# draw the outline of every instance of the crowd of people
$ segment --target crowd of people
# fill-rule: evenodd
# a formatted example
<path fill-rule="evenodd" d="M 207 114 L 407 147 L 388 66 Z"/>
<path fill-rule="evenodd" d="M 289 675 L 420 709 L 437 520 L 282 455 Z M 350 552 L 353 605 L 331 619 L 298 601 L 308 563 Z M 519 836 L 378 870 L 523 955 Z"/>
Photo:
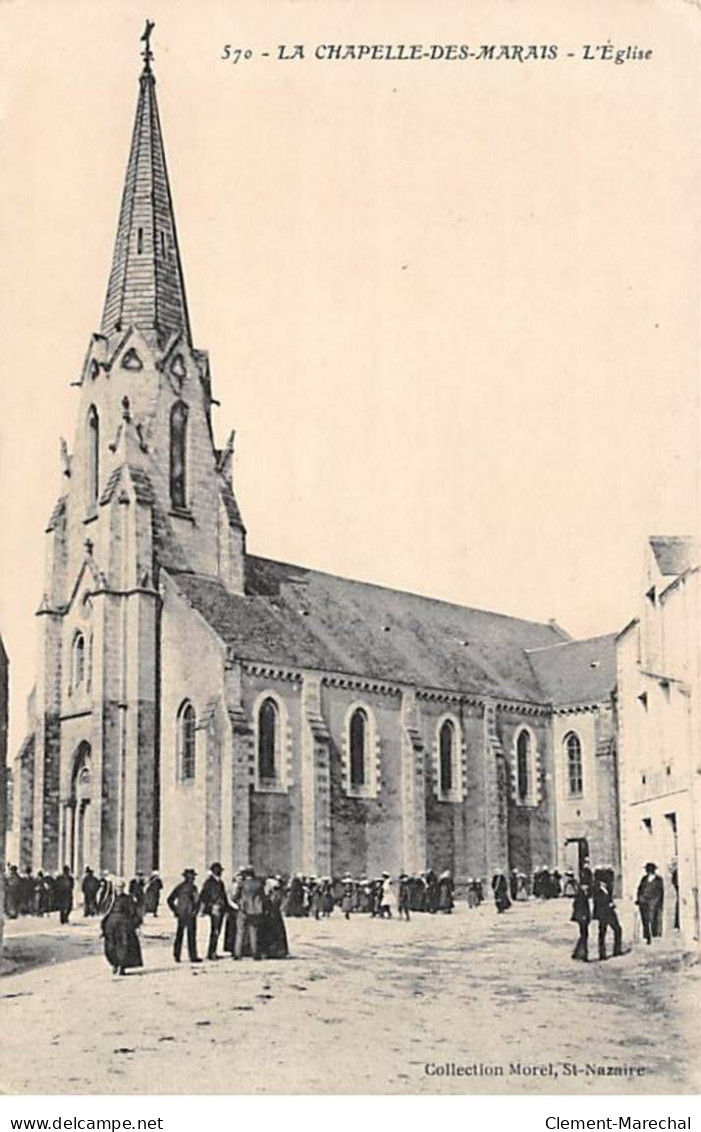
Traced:
<path fill-rule="evenodd" d="M 202 916 L 209 918 L 207 960 L 218 961 L 220 939 L 224 950 L 234 961 L 249 955 L 253 960 L 286 958 L 289 951 L 282 908 L 283 890 L 279 878 L 259 878 L 251 867 L 240 869 L 229 892 L 223 879 L 224 869 L 220 862 L 213 862 L 200 890 L 196 883 L 197 872 L 189 867 L 183 871 L 182 879 L 168 895 L 166 903 L 176 922 L 173 950 L 174 961 L 180 964 L 185 943 L 190 964 L 203 962 L 198 951 L 197 917 Z M 116 877 L 113 881 L 113 901 L 102 921 L 105 955 L 115 974 L 124 975 L 128 969 L 143 966 L 138 930 L 143 921 L 144 905 L 139 903 L 139 892 L 132 881 L 128 889 L 124 880 Z"/>
<path fill-rule="evenodd" d="M 495 873 L 492 879 L 492 888 L 497 912 L 505 912 L 515 901 L 527 901 L 532 897 L 545 900 L 575 895 L 577 883 L 574 871 L 570 869 L 561 874 L 559 870 L 541 866 L 530 876 L 513 868 L 507 875 L 504 871 Z M 484 899 L 484 881 L 468 878 L 467 902 L 473 907 Z"/>
<path fill-rule="evenodd" d="M 609 865 L 592 869 L 586 861 L 574 886 L 571 920 L 578 925 L 579 935 L 572 955 L 573 959 L 587 962 L 589 958 L 589 930 L 591 922 L 596 921 L 598 925 L 598 960 L 607 960 L 607 937 L 610 928 L 613 942 L 612 957 L 624 955 L 622 930 L 615 903 L 615 874 L 613 868 Z M 653 938 L 662 936 L 662 918 L 664 899 L 664 883 L 654 862 L 648 862 L 637 888 L 635 902 L 640 916 L 642 932 L 646 944 L 650 945 Z M 675 916 L 675 928 L 679 924 Z"/>
<path fill-rule="evenodd" d="M 5 873 L 4 884 L 4 907 L 5 917 L 10 920 L 29 915 L 41 917 L 58 911 L 61 924 L 67 924 L 73 907 L 74 879 L 67 865 L 57 876 L 39 869 L 35 875 L 29 867 L 21 873 L 16 865 L 10 865 Z"/>
<path fill-rule="evenodd" d="M 211 961 L 221 958 L 219 948 L 233 959 L 285 958 L 290 952 L 284 918 L 328 919 L 337 909 L 346 920 L 359 913 L 381 919 L 411 919 L 411 913 L 451 914 L 455 906 L 455 886 L 451 873 L 429 870 L 416 875 L 401 874 L 395 879 L 386 871 L 373 878 L 366 877 L 257 876 L 251 867 L 240 869 L 227 889 L 222 863 L 214 861 L 200 890 L 195 870 L 188 867 L 165 901 L 176 922 L 173 950 L 174 961 L 180 963 L 185 943 L 189 962 L 198 964 L 197 917 L 210 919 L 206 958 Z M 538 867 L 530 877 L 516 870 L 495 872 L 490 886 L 498 914 L 520 901 L 572 897 L 572 918 L 580 932 L 571 958 L 588 962 L 590 924 L 598 922 L 598 959 L 607 959 L 608 932 L 612 937 L 614 957 L 623 954 L 622 931 L 614 899 L 615 875 L 610 864 L 593 868 L 585 860 L 576 877 L 574 872 Z M 86 867 L 80 881 L 83 917 L 100 917 L 106 957 L 115 974 L 144 965 L 138 931 L 146 916 L 158 916 L 164 882 L 157 872 L 136 874 L 130 882 Z M 58 912 L 60 923 L 67 924 L 74 906 L 76 881 L 67 865 L 56 875 L 10 865 L 5 873 L 5 914 L 8 919 L 31 915 L 40 917 Z M 664 883 L 652 861 L 647 864 L 635 896 L 646 944 L 662 934 Z M 464 886 L 467 906 L 474 909 L 486 901 L 487 879 L 470 877 Z"/>
<path fill-rule="evenodd" d="M 30 867 L 20 871 L 17 865 L 11 864 L 6 871 L 4 881 L 4 911 L 7 919 L 12 920 L 22 916 L 43 916 L 58 912 L 60 923 L 68 924 L 76 901 L 76 880 L 67 864 L 57 875 L 39 869 L 35 875 Z M 114 897 L 114 880 L 105 870 L 98 877 L 88 865 L 80 881 L 83 917 L 94 917 L 106 914 L 112 905 Z M 157 915 L 161 891 L 163 884 L 157 872 L 153 872 L 147 881 L 141 872 L 129 883 L 129 895 L 133 897 L 142 916 L 148 913 Z"/>
<path fill-rule="evenodd" d="M 348 874 L 341 878 L 305 876 L 297 873 L 284 883 L 284 914 L 289 917 L 328 918 L 337 907 L 348 920 L 352 913 L 365 913 L 378 918 L 391 918 L 395 915 L 408 921 L 411 912 L 452 913 L 454 906 L 454 882 L 449 870 L 438 875 L 432 869 L 417 875 L 400 874 L 395 881 L 389 872 L 383 871 L 380 876 L 355 878 Z"/>

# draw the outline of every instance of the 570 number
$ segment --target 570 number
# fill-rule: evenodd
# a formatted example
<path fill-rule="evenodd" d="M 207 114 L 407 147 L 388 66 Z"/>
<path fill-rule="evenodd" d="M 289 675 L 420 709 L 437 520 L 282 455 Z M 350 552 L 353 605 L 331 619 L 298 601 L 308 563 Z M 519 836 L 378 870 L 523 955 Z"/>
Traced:
<path fill-rule="evenodd" d="M 253 56 L 253 51 L 250 49 L 246 49 L 227 44 L 223 46 L 221 60 L 226 61 L 230 61 L 236 64 L 240 61 L 250 60 Z"/>

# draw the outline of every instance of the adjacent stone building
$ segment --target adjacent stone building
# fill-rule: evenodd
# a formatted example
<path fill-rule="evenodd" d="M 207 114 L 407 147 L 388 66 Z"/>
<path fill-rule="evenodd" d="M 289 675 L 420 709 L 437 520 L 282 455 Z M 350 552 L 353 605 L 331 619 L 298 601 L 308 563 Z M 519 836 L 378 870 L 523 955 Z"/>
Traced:
<path fill-rule="evenodd" d="M 9 663 L 2 639 L 0 637 L 0 953 L 2 948 L 4 921 L 4 903 L 5 899 L 4 882 L 6 867 L 6 840 L 7 828 L 13 801 L 12 796 L 12 777 L 7 758 L 9 706 Z"/>
<path fill-rule="evenodd" d="M 66 863 L 127 874 L 157 867 L 170 876 L 218 857 L 228 870 L 250 861 L 259 871 L 334 875 L 449 869 L 459 878 L 571 861 L 571 844 L 616 861 L 611 640 L 574 644 L 562 629 L 404 593 L 250 555 L 232 478 L 233 436 L 220 448 L 212 431 L 212 384 L 208 355 L 193 344 L 150 56 L 147 48 L 102 323 L 90 342 L 79 379 L 78 421 L 72 450 L 63 446 L 63 490 L 46 527 L 46 585 L 39 611 L 40 657 L 30 734 L 21 751 L 16 774 L 17 844 L 22 863 L 53 870 Z"/>
<path fill-rule="evenodd" d="M 701 645 L 698 542 L 690 537 L 652 537 L 646 549 L 645 577 L 638 616 L 618 635 L 617 660 L 622 853 L 625 894 L 631 927 L 636 923 L 633 901 L 646 861 L 655 863 L 665 883 L 664 932 L 668 934 L 677 927 L 687 942 L 700 940 L 699 878 L 701 867 L 701 750 L 699 649 Z"/>

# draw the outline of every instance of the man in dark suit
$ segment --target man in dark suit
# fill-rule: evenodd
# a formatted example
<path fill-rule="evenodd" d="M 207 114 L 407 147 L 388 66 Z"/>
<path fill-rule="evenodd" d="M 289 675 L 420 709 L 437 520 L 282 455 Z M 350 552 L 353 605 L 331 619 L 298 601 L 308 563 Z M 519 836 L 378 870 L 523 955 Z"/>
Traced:
<path fill-rule="evenodd" d="M 257 878 L 252 867 L 245 867 L 242 872 L 233 894 L 233 901 L 237 908 L 237 925 L 234 958 L 239 960 L 243 954 L 246 939 L 248 939 L 252 956 L 256 961 L 261 958 L 259 936 L 262 918 L 265 910 L 264 897 L 264 882 L 262 878 Z"/>
<path fill-rule="evenodd" d="M 34 904 L 34 899 L 35 879 L 32 873 L 31 867 L 28 866 L 20 877 L 19 890 L 19 903 L 21 915 L 28 915 L 33 913 L 35 909 Z"/>
<path fill-rule="evenodd" d="M 579 927 L 579 937 L 572 955 L 573 959 L 588 962 L 588 934 L 591 915 L 589 896 L 589 890 L 580 884 L 576 884 L 572 908 L 571 921 L 577 923 Z"/>
<path fill-rule="evenodd" d="M 86 866 L 82 882 L 84 916 L 88 917 L 97 915 L 97 909 L 96 898 L 100 883 L 89 866 Z"/>
<path fill-rule="evenodd" d="M 183 879 L 173 890 L 167 899 L 167 903 L 177 920 L 177 926 L 173 952 L 175 961 L 180 963 L 183 939 L 187 934 L 188 955 L 191 963 L 198 963 L 202 961 L 197 954 L 196 919 L 199 903 L 199 894 L 195 882 L 196 872 L 192 869 L 185 869 L 183 873 Z"/>
<path fill-rule="evenodd" d="M 74 878 L 71 874 L 69 866 L 65 865 L 62 872 L 56 879 L 53 886 L 55 906 L 59 913 L 59 919 L 61 924 L 68 924 L 73 905 Z"/>
<path fill-rule="evenodd" d="M 514 868 L 512 868 L 509 875 L 509 892 L 512 902 L 517 901 L 519 882 L 519 876 L 518 871 Z"/>
<path fill-rule="evenodd" d="M 604 961 L 607 957 L 606 952 L 606 936 L 608 927 L 612 929 L 614 943 L 613 952 L 614 957 L 622 955 L 622 931 L 615 907 L 613 892 L 612 870 L 608 868 L 601 869 L 597 868 L 594 872 L 592 897 L 593 907 L 592 919 L 598 920 L 598 939 L 599 959 Z"/>
<path fill-rule="evenodd" d="M 662 933 L 662 913 L 664 897 L 664 884 L 661 876 L 657 875 L 657 866 L 649 861 L 645 866 L 645 872 L 637 888 L 636 901 L 641 918 L 644 938 L 647 944 L 651 944 L 652 937 L 659 937 Z"/>
<path fill-rule="evenodd" d="M 580 883 L 584 888 L 591 889 L 593 882 L 593 874 L 588 857 L 582 861 L 579 873 L 579 877 Z"/>
<path fill-rule="evenodd" d="M 207 956 L 208 960 L 218 960 L 217 948 L 222 925 L 228 909 L 228 901 L 224 884 L 221 878 L 224 870 L 220 862 L 214 862 L 210 867 L 210 874 L 205 881 L 200 892 L 199 903 L 202 913 L 210 917 L 210 932 Z"/>

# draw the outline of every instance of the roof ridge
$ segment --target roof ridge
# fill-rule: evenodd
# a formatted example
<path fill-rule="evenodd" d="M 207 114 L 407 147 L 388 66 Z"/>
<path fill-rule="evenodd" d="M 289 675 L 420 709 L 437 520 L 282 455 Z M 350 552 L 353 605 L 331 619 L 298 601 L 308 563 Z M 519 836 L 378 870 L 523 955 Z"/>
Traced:
<path fill-rule="evenodd" d="M 568 646 L 576 646 L 608 639 L 616 639 L 619 633 L 615 632 L 596 634 L 590 637 L 578 638 L 557 642 L 551 645 L 538 646 L 534 648 L 525 648 L 524 651 L 529 655 L 543 652 L 550 651 Z"/>

